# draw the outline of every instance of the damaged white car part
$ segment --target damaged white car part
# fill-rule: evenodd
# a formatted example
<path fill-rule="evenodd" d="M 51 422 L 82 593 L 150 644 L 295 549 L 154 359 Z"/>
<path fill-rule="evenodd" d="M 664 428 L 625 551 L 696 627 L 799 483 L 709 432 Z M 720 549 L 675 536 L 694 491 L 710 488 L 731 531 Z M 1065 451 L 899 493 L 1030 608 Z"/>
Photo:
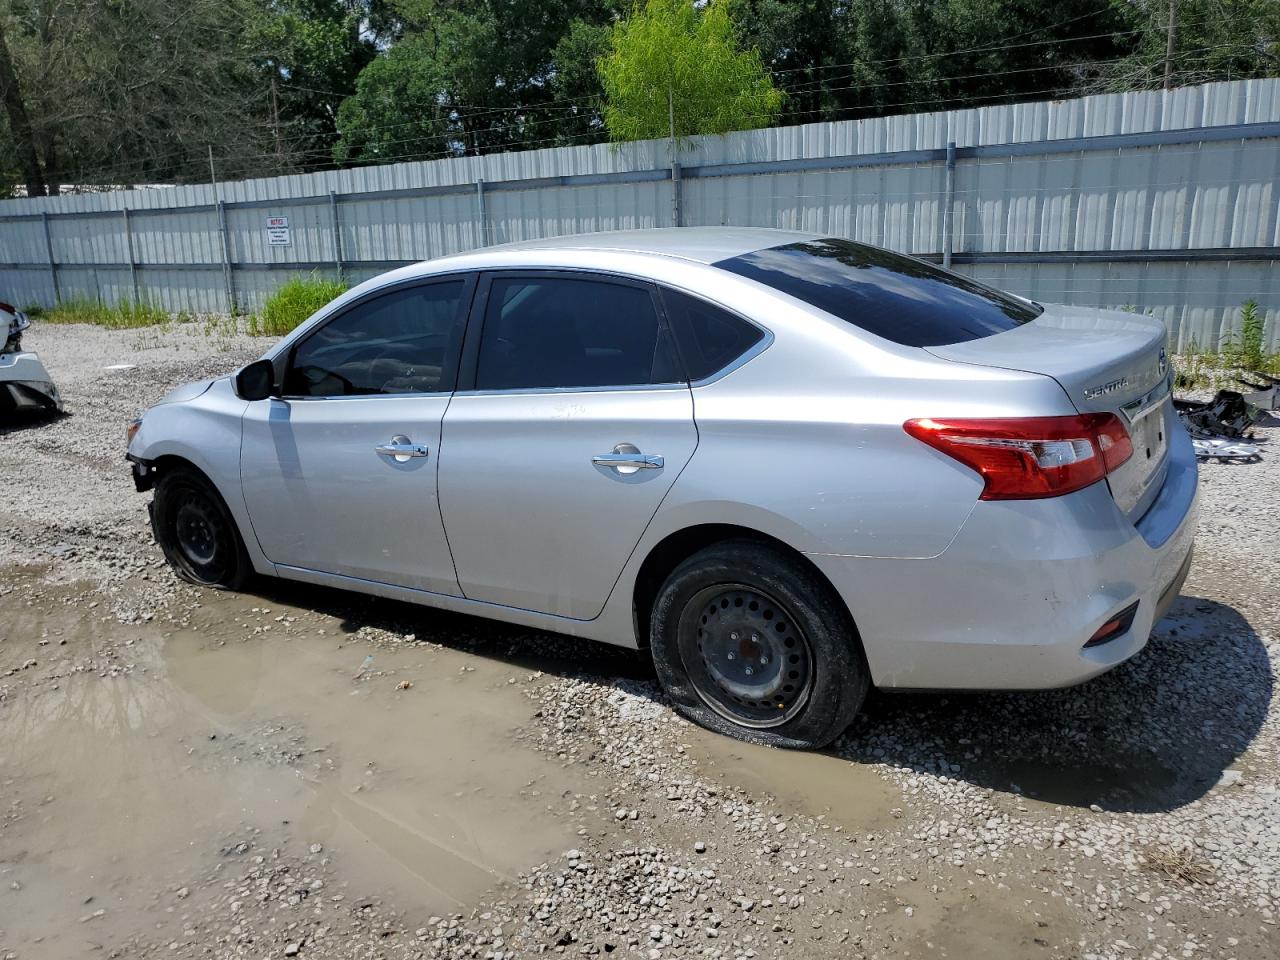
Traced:
<path fill-rule="evenodd" d="M 49 374 L 35 353 L 23 351 L 21 344 L 23 332 L 31 325 L 26 315 L 7 303 L 0 303 L 0 332 L 5 333 L 3 345 L 0 349 L 0 416 L 19 410 L 45 410 L 59 413 L 63 408 L 61 397 Z"/>

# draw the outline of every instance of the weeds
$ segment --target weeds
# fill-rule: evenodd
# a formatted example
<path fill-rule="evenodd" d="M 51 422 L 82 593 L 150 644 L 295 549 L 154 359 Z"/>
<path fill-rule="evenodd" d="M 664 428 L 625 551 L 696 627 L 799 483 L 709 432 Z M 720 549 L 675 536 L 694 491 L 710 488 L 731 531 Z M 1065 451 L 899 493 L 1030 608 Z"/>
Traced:
<path fill-rule="evenodd" d="M 1241 363 L 1245 368 L 1261 370 L 1266 360 L 1263 352 L 1265 319 L 1259 312 L 1257 302 L 1251 298 L 1243 304 L 1241 310 Z"/>
<path fill-rule="evenodd" d="M 318 310 L 344 292 L 348 287 L 340 282 L 322 278 L 314 274 L 308 277 L 295 277 L 286 282 L 269 297 L 260 313 L 249 318 L 248 331 L 251 335 L 266 336 L 278 336 L 288 333 Z"/>
<path fill-rule="evenodd" d="M 1175 371 L 1175 385 L 1181 389 L 1211 388 L 1239 389 L 1240 378 L 1250 379 L 1250 373 L 1265 373 L 1280 376 L 1280 353 L 1266 353 L 1265 318 L 1254 299 L 1244 301 L 1240 309 L 1239 331 L 1227 326 L 1219 341 L 1216 350 L 1206 350 L 1193 340 L 1173 360 Z"/>
<path fill-rule="evenodd" d="M 88 323 L 112 329 L 130 329 L 167 324 L 171 319 L 170 313 L 157 305 L 126 300 L 110 306 L 100 301 L 82 298 L 63 301 L 52 308 L 38 308 L 38 312 L 33 313 L 28 309 L 28 315 L 49 323 L 65 324 Z"/>
<path fill-rule="evenodd" d="M 1168 879 L 1195 886 L 1213 885 L 1214 873 L 1211 865 L 1188 850 L 1175 850 L 1166 846 L 1150 845 L 1142 853 L 1140 862 L 1143 869 L 1163 876 Z"/>

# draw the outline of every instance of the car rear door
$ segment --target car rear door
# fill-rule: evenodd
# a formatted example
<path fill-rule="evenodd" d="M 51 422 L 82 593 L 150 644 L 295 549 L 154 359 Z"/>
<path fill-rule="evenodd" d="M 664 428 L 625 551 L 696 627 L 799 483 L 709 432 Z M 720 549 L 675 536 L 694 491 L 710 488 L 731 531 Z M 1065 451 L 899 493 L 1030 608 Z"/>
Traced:
<path fill-rule="evenodd" d="M 468 332 L 459 387 L 444 418 L 440 464 L 440 503 L 461 589 L 468 598 L 579 619 L 598 615 L 630 554 L 697 444 L 692 401 L 651 284 L 587 272 L 503 271 L 482 275 Z"/>
<path fill-rule="evenodd" d="M 241 466 L 242 486 L 254 533 L 265 555 L 276 564 L 459 596 L 437 500 L 436 475 L 441 421 L 454 385 L 466 312 L 474 287 L 474 276 L 455 276 L 401 286 L 357 302 L 310 332 L 287 353 L 280 397 L 250 402 L 243 419 Z"/>

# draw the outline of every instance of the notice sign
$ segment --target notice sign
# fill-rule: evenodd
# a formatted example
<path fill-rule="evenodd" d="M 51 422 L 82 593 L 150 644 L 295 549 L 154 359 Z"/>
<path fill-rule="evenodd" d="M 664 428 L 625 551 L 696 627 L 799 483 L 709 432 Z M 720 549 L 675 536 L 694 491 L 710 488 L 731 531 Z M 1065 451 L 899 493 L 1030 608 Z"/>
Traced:
<path fill-rule="evenodd" d="M 290 231 L 288 217 L 267 217 L 266 222 L 267 236 L 269 245 L 291 245 Z"/>

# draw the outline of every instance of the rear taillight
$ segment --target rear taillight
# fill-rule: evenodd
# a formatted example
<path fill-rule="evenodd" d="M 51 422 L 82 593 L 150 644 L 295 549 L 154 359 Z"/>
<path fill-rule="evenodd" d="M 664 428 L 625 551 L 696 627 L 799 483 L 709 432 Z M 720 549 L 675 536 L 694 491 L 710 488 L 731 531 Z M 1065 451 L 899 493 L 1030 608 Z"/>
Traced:
<path fill-rule="evenodd" d="M 1064 495 L 1097 482 L 1126 461 L 1133 452 L 1128 432 L 1115 414 L 1097 413 L 1084 415 L 1024 418 L 969 419 L 914 419 L 904 423 L 905 432 L 977 471 L 986 481 L 980 498 L 987 500 L 1044 498 Z"/>

